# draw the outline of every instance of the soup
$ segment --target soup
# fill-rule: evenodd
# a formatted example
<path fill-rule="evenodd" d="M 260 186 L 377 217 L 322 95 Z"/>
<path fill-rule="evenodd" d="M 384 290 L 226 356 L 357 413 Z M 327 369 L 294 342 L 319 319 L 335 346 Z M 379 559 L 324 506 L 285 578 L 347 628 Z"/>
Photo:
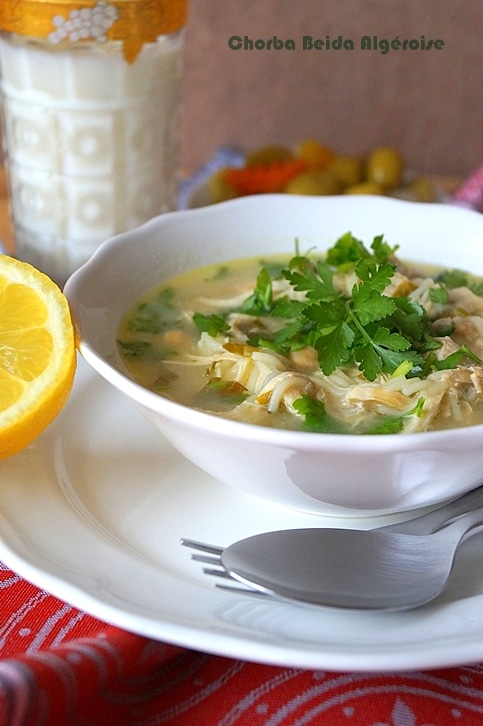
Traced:
<path fill-rule="evenodd" d="M 323 256 L 295 251 L 293 256 L 241 260 L 195 270 L 172 279 L 146 294 L 123 319 L 118 335 L 119 352 L 130 375 L 142 385 L 177 402 L 215 415 L 254 424 L 316 432 L 374 434 L 424 431 L 483 423 L 483 283 L 467 273 L 403 262 L 382 236 L 375 237 L 369 247 L 347 232 Z"/>

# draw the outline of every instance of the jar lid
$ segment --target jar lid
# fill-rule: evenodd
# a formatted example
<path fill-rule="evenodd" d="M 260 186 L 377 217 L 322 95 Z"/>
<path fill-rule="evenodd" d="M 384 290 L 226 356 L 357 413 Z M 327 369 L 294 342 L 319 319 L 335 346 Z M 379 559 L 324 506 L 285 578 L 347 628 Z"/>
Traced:
<path fill-rule="evenodd" d="M 186 22 L 188 0 L 78 0 L 74 3 L 70 0 L 0 0 L 0 30 L 32 37 L 45 39 L 49 44 L 56 45 L 89 42 L 105 42 L 109 40 L 123 40 L 124 56 L 128 62 L 133 62 L 144 43 L 155 41 L 158 36 L 174 32 L 182 28 Z"/>

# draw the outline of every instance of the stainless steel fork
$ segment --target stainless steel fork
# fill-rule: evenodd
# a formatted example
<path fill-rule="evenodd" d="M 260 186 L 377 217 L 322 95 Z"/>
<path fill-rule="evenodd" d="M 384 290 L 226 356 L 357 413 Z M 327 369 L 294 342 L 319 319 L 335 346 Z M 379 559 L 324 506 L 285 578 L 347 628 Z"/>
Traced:
<path fill-rule="evenodd" d="M 191 560 L 211 566 L 202 568 L 202 572 L 208 576 L 215 578 L 214 586 L 218 589 L 239 592 L 265 598 L 270 598 L 275 597 L 255 589 L 238 581 L 226 570 L 221 561 L 221 556 L 225 548 L 218 546 L 187 538 L 180 538 L 181 545 L 194 550 L 191 554 Z"/>

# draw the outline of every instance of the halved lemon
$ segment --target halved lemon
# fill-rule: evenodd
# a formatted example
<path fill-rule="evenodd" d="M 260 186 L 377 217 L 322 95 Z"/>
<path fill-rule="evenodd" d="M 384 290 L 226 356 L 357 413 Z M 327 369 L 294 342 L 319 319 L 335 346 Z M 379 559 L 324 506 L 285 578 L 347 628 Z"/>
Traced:
<path fill-rule="evenodd" d="M 27 446 L 52 422 L 64 405 L 72 388 L 76 364 L 75 336 L 68 303 L 62 292 L 50 278 L 29 264 L 5 255 L 0 255 L 0 459 L 13 455 Z"/>

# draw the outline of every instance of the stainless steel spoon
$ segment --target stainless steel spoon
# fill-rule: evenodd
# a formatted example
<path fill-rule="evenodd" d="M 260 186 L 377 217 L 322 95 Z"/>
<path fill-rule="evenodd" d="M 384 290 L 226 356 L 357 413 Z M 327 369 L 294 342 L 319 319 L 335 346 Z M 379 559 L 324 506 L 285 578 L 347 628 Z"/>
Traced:
<path fill-rule="evenodd" d="M 443 591 L 452 569 L 456 551 L 463 540 L 483 528 L 483 486 L 454 501 L 411 521 L 367 531 L 323 528 L 287 530 L 263 533 L 234 543 L 221 552 L 221 564 L 233 578 L 262 592 L 309 603 L 346 608 L 403 610 L 418 607 L 432 600 Z"/>

